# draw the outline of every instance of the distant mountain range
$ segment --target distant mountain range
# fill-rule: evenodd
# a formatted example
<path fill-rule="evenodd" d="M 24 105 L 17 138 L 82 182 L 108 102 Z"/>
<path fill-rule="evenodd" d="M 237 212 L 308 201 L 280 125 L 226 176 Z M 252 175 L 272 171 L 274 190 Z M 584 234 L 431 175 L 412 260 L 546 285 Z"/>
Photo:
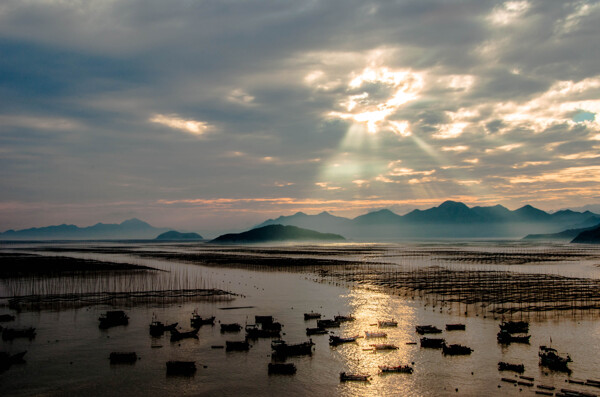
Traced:
<path fill-rule="evenodd" d="M 290 216 L 281 216 L 275 219 L 270 219 L 256 226 L 260 227 L 277 224 L 298 226 L 322 232 L 339 233 L 348 237 L 360 239 L 439 238 L 514 238 L 533 233 L 555 233 L 570 227 L 589 227 L 600 223 L 600 215 L 588 211 L 580 212 L 565 210 L 549 213 L 528 205 L 512 211 L 500 205 L 484 207 L 469 207 L 463 203 L 452 201 L 446 201 L 440 205 L 426 210 L 415 210 L 403 216 L 394 213 L 387 209 L 371 212 L 352 219 L 335 216 L 325 212 L 315 215 L 308 215 L 300 212 Z"/>
<path fill-rule="evenodd" d="M 156 228 L 136 218 L 132 218 L 119 224 L 108 224 L 98 223 L 92 226 L 80 228 L 74 225 L 61 225 L 19 230 L 9 230 L 0 234 L 0 240 L 98 240 L 107 239 L 111 240 L 124 239 L 153 239 L 162 233 L 173 230 L 169 228 Z"/>
<path fill-rule="evenodd" d="M 277 224 L 278 225 L 269 225 L 253 229 L 245 232 L 233 234 L 226 234 L 218 237 L 210 242 L 213 243 L 226 244 L 282 242 L 291 241 L 343 241 L 346 239 L 338 234 L 322 233 L 294 226 L 285 226 Z"/>

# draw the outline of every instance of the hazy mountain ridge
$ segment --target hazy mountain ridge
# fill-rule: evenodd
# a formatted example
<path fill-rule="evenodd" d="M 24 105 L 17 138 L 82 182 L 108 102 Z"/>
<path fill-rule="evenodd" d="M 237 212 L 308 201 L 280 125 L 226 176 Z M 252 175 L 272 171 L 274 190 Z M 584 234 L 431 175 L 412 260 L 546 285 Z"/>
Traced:
<path fill-rule="evenodd" d="M 98 223 L 92 226 L 84 227 L 80 227 L 66 224 L 35 228 L 31 228 L 19 230 L 10 230 L 0 233 L 0 240 L 59 240 L 63 239 L 74 240 L 105 239 L 153 239 L 160 234 L 172 230 L 171 228 L 156 228 L 145 222 L 135 218 L 131 218 L 119 224 L 110 224 Z"/>
<path fill-rule="evenodd" d="M 528 205 L 512 211 L 500 205 L 469 207 L 463 203 L 452 201 L 446 201 L 438 206 L 423 210 L 414 210 L 404 215 L 399 215 L 387 209 L 370 212 L 352 219 L 334 216 L 326 212 L 316 215 L 309 215 L 302 213 L 270 219 L 256 226 L 260 227 L 273 224 L 290 225 L 304 227 L 322 232 L 339 233 L 350 237 L 363 239 L 374 238 L 413 238 L 455 237 L 459 238 L 478 237 L 521 237 L 528 234 L 539 233 L 555 233 L 570 228 L 591 226 L 599 216 L 589 211 L 581 212 L 562 210 L 552 214 Z"/>
<path fill-rule="evenodd" d="M 203 238 L 202 236 L 196 233 L 190 232 L 192 233 L 187 233 L 170 230 L 172 231 L 165 232 L 156 237 L 155 240 L 202 240 Z"/>
<path fill-rule="evenodd" d="M 598 244 L 600 244 L 600 224 L 596 227 L 589 230 L 582 231 L 570 242 L 575 243 Z"/>
<path fill-rule="evenodd" d="M 328 233 L 321 233 L 316 231 L 288 225 L 287 226 L 276 224 L 278 225 L 269 225 L 253 229 L 240 233 L 234 233 L 222 235 L 212 240 L 211 243 L 227 244 L 248 243 L 277 242 L 292 241 L 345 241 L 344 237 L 336 234 Z"/>

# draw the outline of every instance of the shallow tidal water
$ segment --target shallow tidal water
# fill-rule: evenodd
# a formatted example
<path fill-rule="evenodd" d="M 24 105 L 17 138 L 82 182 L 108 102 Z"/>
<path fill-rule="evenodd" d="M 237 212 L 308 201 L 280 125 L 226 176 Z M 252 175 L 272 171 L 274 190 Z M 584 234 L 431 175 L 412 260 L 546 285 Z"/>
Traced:
<path fill-rule="evenodd" d="M 513 372 L 499 372 L 496 365 L 500 361 L 525 364 L 525 375 L 536 379 L 533 383 L 600 394 L 600 389 L 566 383 L 567 379 L 600 379 L 600 320 L 595 316 L 548 315 L 529 319 L 531 339 L 530 345 L 516 344 L 501 346 L 495 341 L 500 320 L 487 316 L 466 315 L 439 306 L 433 307 L 420 298 L 412 299 L 345 285 L 329 278 L 317 283 L 314 275 L 303 273 L 212 267 L 111 254 L 94 253 L 83 255 L 97 259 L 126 261 L 202 277 L 207 283 L 241 295 L 230 301 L 205 301 L 158 305 L 118 306 L 130 316 L 129 325 L 102 330 L 98 328 L 98 315 L 114 307 L 100 305 L 54 311 L 48 310 L 18 313 L 16 322 L 2 324 L 13 327 L 37 327 L 37 337 L 33 340 L 1 341 L 1 350 L 12 353 L 27 350 L 26 364 L 14 365 L 0 376 L 0 396 L 96 396 L 119 395 L 144 396 L 201 396 L 328 395 L 355 396 L 534 395 L 535 387 L 517 386 L 501 381 L 501 377 L 516 378 Z M 388 339 L 358 339 L 358 343 L 329 347 L 327 335 L 313 335 L 312 339 L 316 345 L 312 355 L 287 358 L 297 366 L 297 373 L 291 376 L 267 374 L 267 365 L 271 360 L 270 338 L 254 341 L 249 352 L 228 352 L 210 346 L 224 345 L 226 340 L 243 340 L 244 332 L 220 334 L 219 323 L 254 323 L 254 315 L 272 315 L 284 325 L 282 339 L 294 344 L 308 340 L 304 329 L 316 326 L 316 320 L 303 321 L 303 312 L 321 312 L 326 319 L 338 314 L 355 316 L 357 321 L 345 323 L 332 333 L 348 336 L 377 330 L 377 320 L 397 319 L 398 328 L 385 328 Z M 440 335 L 449 342 L 467 345 L 475 351 L 469 356 L 444 357 L 440 350 L 420 348 L 415 326 L 429 323 L 442 329 L 449 323 L 466 323 L 466 331 L 444 332 Z M 189 330 L 191 313 L 196 309 L 201 316 L 216 316 L 216 326 L 202 326 L 197 339 L 186 339 L 176 343 L 170 343 L 168 332 L 160 338 L 152 338 L 147 330 L 153 314 L 165 323 L 178 322 L 182 330 Z M 572 374 L 550 371 L 538 365 L 538 347 L 551 343 L 553 347 L 572 356 Z M 548 272 L 585 274 L 596 278 L 595 262 L 573 262 L 559 264 L 564 267 L 557 271 L 556 264 L 544 265 Z M 198 369 L 193 377 L 167 377 L 165 363 L 169 360 L 196 361 Z M 108 355 L 113 351 L 135 351 L 141 359 L 131 365 L 109 365 Z M 414 374 L 378 374 L 378 365 L 412 364 Z M 339 382 L 341 371 L 373 375 L 370 382 Z M 371 343 L 394 343 L 399 350 L 380 352 L 368 351 Z M 176 248 L 182 251 L 198 249 L 191 245 Z M 390 258 L 401 248 L 395 246 L 390 251 Z M 254 306 L 250 308 L 227 310 L 222 308 Z M 0 313 L 10 312 L 5 306 Z"/>

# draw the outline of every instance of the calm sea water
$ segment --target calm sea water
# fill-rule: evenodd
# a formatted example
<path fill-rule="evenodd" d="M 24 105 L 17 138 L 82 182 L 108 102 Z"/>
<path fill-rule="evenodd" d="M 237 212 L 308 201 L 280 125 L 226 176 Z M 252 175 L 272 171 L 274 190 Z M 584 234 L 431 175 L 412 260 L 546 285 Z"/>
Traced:
<path fill-rule="evenodd" d="M 498 361 L 524 363 L 526 370 L 524 375 L 535 378 L 535 384 L 599 393 L 599 389 L 565 383 L 567 379 L 600 379 L 600 320 L 594 317 L 547 316 L 530 320 L 530 345 L 513 344 L 505 348 L 496 342 L 499 320 L 481 316 L 467 317 L 423 305 L 423 301 L 404 298 L 330 282 L 315 282 L 311 274 L 210 267 L 148 259 L 123 254 L 79 253 L 69 255 L 148 265 L 202 280 L 206 286 L 221 288 L 243 295 L 230 302 L 191 302 L 161 306 L 146 305 L 122 306 L 130 317 L 129 325 L 103 330 L 98 329 L 98 316 L 112 306 L 94 306 L 56 311 L 23 312 L 18 314 L 16 322 L 3 325 L 37 327 L 37 337 L 32 341 L 18 339 L 12 342 L 1 341 L 1 350 L 13 353 L 26 350 L 26 364 L 14 365 L 0 376 L 0 395 L 23 396 L 102 396 L 113 395 L 158 396 L 323 395 L 360 396 L 534 395 L 535 387 L 517 386 L 500 381 L 501 377 L 515 377 L 513 373 L 497 371 Z M 368 350 L 370 344 L 385 341 L 360 339 L 354 344 L 329 347 L 327 335 L 311 336 L 316 345 L 312 356 L 288 358 L 297 366 L 297 374 L 292 376 L 268 376 L 267 371 L 271 351 L 269 339 L 256 340 L 249 352 L 226 352 L 222 349 L 211 349 L 212 345 L 224 345 L 226 340 L 242 340 L 243 334 L 221 334 L 218 325 L 201 327 L 198 340 L 190 339 L 171 344 L 167 334 L 160 338 L 152 338 L 147 330 L 154 313 L 163 322 L 178 322 L 183 329 L 189 329 L 190 314 L 196 309 L 203 316 L 215 315 L 218 322 L 253 323 L 255 315 L 272 315 L 283 324 L 283 339 L 291 343 L 306 341 L 305 328 L 315 326 L 315 320 L 303 321 L 303 312 L 316 311 L 329 318 L 337 314 L 354 314 L 356 321 L 344 324 L 335 334 L 353 335 L 376 330 L 376 321 L 394 318 L 399 323 L 397 328 L 388 328 L 385 343 L 397 344 L 399 350 L 375 353 Z M 445 332 L 441 335 L 449 342 L 470 346 L 475 351 L 469 356 L 444 357 L 439 350 L 424 349 L 406 342 L 418 342 L 415 325 L 432 324 L 444 329 L 445 323 L 466 323 L 466 331 Z M 507 266 L 512 271 L 543 272 L 598 278 L 598 261 L 593 259 Z M 538 346 L 550 344 L 554 347 L 570 354 L 572 375 L 549 371 L 538 365 Z M 347 256 L 361 262 L 378 261 L 384 256 L 392 263 L 405 266 L 407 259 L 399 255 L 407 246 L 388 245 L 381 251 L 381 246 L 362 246 L 377 248 L 377 254 L 353 254 Z M 167 377 L 165 363 L 169 360 L 195 360 L 199 369 L 193 377 Z M 109 365 L 108 355 L 113 351 L 135 351 L 142 358 L 133 365 Z M 194 253 L 200 249 L 197 245 L 172 246 L 134 245 L 132 250 L 167 250 Z M 412 364 L 415 373 L 378 375 L 378 365 Z M 343 371 L 372 374 L 370 383 L 340 383 L 338 374 Z M 501 243 L 478 243 L 474 249 L 489 250 L 518 249 Z M 533 244 L 517 248 L 527 252 L 560 248 Z M 424 256 L 409 265 L 441 264 L 439 260 Z M 296 255 L 310 256 L 311 247 L 299 254 L 297 247 L 286 247 Z M 409 249 L 431 250 L 433 245 L 411 245 Z M 254 306 L 246 309 L 220 310 L 239 306 Z M 473 264 L 483 269 L 494 265 Z M 453 244 L 445 244 L 444 248 L 458 248 Z M 9 312 L 8 308 L 0 308 L 1 313 Z"/>

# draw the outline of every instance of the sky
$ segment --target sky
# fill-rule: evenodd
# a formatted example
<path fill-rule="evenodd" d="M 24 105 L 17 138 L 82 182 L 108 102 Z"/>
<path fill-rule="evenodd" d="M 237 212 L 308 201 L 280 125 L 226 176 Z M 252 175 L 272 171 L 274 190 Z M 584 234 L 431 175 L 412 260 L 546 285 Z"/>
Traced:
<path fill-rule="evenodd" d="M 472 206 L 502 204 L 513 210 L 528 203 L 546 211 L 600 203 L 600 2 L 559 0 L 495 1 L 400 0 L 396 1 L 170 0 L 2 0 L 0 10 L 0 231 L 64 223 L 82 226 L 137 217 L 152 224 L 205 233 L 243 229 L 271 218 L 301 211 L 311 214 L 327 211 L 347 218 L 385 207 L 401 214 L 415 208 L 429 208 L 449 199 Z"/>

